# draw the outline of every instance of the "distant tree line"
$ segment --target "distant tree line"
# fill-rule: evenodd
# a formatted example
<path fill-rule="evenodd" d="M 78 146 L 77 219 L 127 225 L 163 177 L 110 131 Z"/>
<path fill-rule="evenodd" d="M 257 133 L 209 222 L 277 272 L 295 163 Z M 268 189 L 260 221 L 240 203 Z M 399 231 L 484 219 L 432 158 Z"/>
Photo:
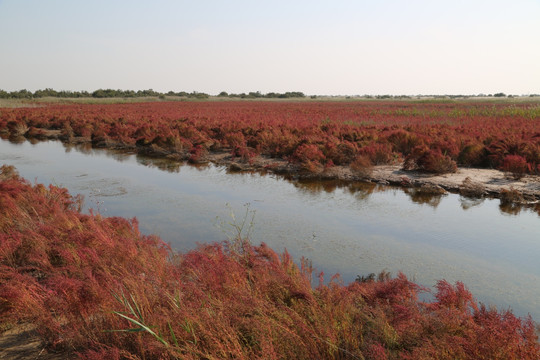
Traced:
<path fill-rule="evenodd" d="M 171 91 L 163 93 L 151 89 L 143 90 L 99 89 L 92 92 L 84 91 L 59 91 L 49 88 L 32 92 L 25 89 L 9 92 L 0 89 L 0 98 L 5 99 L 37 99 L 46 97 L 67 98 L 129 98 L 158 97 L 163 99 L 167 96 L 172 96 L 196 99 L 205 99 L 210 97 L 209 94 L 194 91 L 189 93 L 184 91 L 177 92 Z M 502 92 L 493 94 L 461 95 L 390 95 L 386 94 L 380 95 L 364 95 L 346 96 L 346 98 L 387 99 L 406 99 L 422 97 L 427 97 L 440 99 L 448 98 L 453 99 L 458 98 L 491 97 L 501 98 L 502 97 L 514 97 L 518 95 L 508 95 Z M 297 91 L 281 93 L 271 92 L 264 94 L 259 91 L 246 93 L 230 93 L 223 91 L 216 96 L 222 98 L 234 98 L 251 99 L 268 98 L 273 99 L 304 98 L 307 96 L 302 92 Z M 539 94 L 530 94 L 529 97 L 539 96 Z M 320 96 L 314 95 L 309 96 L 314 99 Z"/>
<path fill-rule="evenodd" d="M 468 95 L 460 94 L 432 95 L 417 95 L 413 96 L 409 95 L 363 95 L 358 97 L 372 99 L 408 99 L 422 97 L 426 97 L 440 99 L 448 98 L 451 99 L 467 98 L 484 97 L 493 97 L 497 98 L 506 97 L 510 98 L 515 97 L 519 97 L 519 95 L 508 95 L 502 92 L 492 94 L 482 94 L 484 93 L 476 94 L 466 94 Z M 533 97 L 540 96 L 539 94 L 529 94 L 528 97 Z M 350 99 L 350 96 L 346 97 Z M 526 95 L 520 95 L 523 96 L 528 96 Z"/>
<path fill-rule="evenodd" d="M 9 92 L 0 89 L 0 98 L 7 99 L 31 99 L 47 97 L 70 98 L 92 97 L 92 93 L 85 91 L 57 91 L 49 88 L 42 90 L 37 90 L 33 93 L 25 89 Z"/>
<path fill-rule="evenodd" d="M 102 98 L 126 98 L 149 97 L 156 97 L 165 98 L 165 96 L 174 96 L 201 99 L 210 98 L 209 94 L 194 91 L 190 93 L 183 91 L 178 92 L 170 91 L 164 93 L 152 90 L 153 89 L 135 91 L 131 90 L 99 89 L 92 92 L 84 91 L 57 91 L 51 88 L 47 88 L 42 90 L 37 90 L 32 92 L 25 89 L 8 92 L 0 89 L 0 98 L 7 99 L 34 99 L 47 97 L 66 98 L 81 98 L 85 97 Z M 271 92 L 263 95 L 260 91 L 254 92 L 236 94 L 232 94 L 222 91 L 217 97 L 242 98 L 302 98 L 306 96 L 301 92 L 291 92 L 279 93 Z"/>
<path fill-rule="evenodd" d="M 230 94 L 224 91 L 220 92 L 217 97 L 241 98 L 249 98 L 253 99 L 258 98 L 304 98 L 306 95 L 302 92 L 291 92 L 279 93 L 271 92 L 263 95 L 260 91 L 254 92 L 236 94 L 232 93 Z"/>
<path fill-rule="evenodd" d="M 47 88 L 43 90 L 37 90 L 33 93 L 25 89 L 11 92 L 0 90 L 0 98 L 9 99 L 7 98 L 18 99 L 33 99 L 46 97 L 69 98 L 81 98 L 85 97 L 102 98 L 126 98 L 149 97 L 180 96 L 194 98 L 209 98 L 208 94 L 197 92 L 188 93 L 186 92 L 176 92 L 170 91 L 166 93 L 157 92 L 151 89 L 134 91 L 132 90 L 99 89 L 92 92 L 84 91 L 57 91 L 51 88 Z"/>

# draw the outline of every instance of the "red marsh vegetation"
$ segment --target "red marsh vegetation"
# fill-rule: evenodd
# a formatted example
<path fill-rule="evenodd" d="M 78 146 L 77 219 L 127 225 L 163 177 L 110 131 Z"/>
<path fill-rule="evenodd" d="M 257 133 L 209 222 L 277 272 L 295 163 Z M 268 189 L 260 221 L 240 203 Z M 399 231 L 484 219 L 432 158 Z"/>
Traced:
<path fill-rule="evenodd" d="M 462 283 L 451 285 L 443 280 L 438 283 L 432 302 L 422 302 L 418 297 L 424 290 L 401 274 L 393 278 L 387 275 L 362 277 L 346 286 L 336 277 L 313 288 L 311 278 L 314 272 L 307 260 L 297 266 L 286 252 L 279 254 L 264 245 L 255 246 L 240 237 L 227 242 L 202 245 L 187 253 L 175 253 L 157 237 L 141 235 L 135 220 L 80 213 L 80 200 L 69 195 L 65 189 L 52 186 L 34 185 L 18 177 L 13 167 L 2 166 L 0 173 L 0 331 L 21 323 L 34 324 L 47 347 L 81 359 L 263 359 L 539 359 L 540 347 L 532 318 L 519 319 L 509 311 L 499 311 L 479 305 Z"/>
<path fill-rule="evenodd" d="M 258 155 L 287 160 L 301 170 L 316 173 L 336 165 L 348 166 L 360 172 L 371 165 L 403 163 L 405 168 L 437 173 L 454 172 L 457 166 L 495 168 L 510 172 L 519 177 L 527 173 L 540 174 L 540 105 L 532 103 L 481 103 L 477 102 L 425 103 L 388 101 L 324 102 L 256 102 L 229 101 L 225 102 L 163 102 L 101 105 L 97 104 L 47 105 L 42 107 L 0 109 L 0 131 L 11 136 L 25 136 L 31 138 L 59 137 L 65 141 L 90 141 L 96 145 L 130 148 L 150 154 L 188 159 L 194 162 L 203 161 L 209 152 L 228 152 L 237 161 L 251 162 Z"/>

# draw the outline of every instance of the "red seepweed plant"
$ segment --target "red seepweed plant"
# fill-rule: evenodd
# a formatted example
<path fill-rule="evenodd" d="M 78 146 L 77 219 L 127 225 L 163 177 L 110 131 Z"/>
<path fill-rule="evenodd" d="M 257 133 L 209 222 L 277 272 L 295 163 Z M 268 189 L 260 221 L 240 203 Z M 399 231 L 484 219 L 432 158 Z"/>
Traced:
<path fill-rule="evenodd" d="M 540 168 L 540 105 L 532 103 L 500 104 L 475 102 L 427 103 L 379 101 L 367 102 L 251 102 L 232 101 L 228 102 L 169 102 L 101 105 L 49 105 L 41 107 L 0 109 L 0 132 L 12 137 L 25 136 L 31 138 L 59 138 L 65 141 L 90 141 L 96 146 L 125 147 L 160 156 L 172 155 L 196 162 L 204 161 L 207 153 L 224 150 L 246 162 L 251 162 L 255 156 L 260 155 L 290 160 L 308 171 L 321 172 L 321 166 L 339 165 L 348 166 L 360 155 L 368 156 L 373 164 L 387 164 L 417 156 L 415 149 L 429 149 L 418 166 L 430 172 L 451 172 L 457 164 L 464 166 L 505 168 L 519 166 L 518 172 L 537 174 Z M 507 156 L 520 156 L 526 162 L 517 164 L 514 159 L 510 165 Z"/>
<path fill-rule="evenodd" d="M 236 236 L 226 242 L 202 245 L 188 253 L 175 253 L 158 238 L 139 234 L 136 220 L 105 218 L 98 214 L 80 214 L 79 200 L 70 196 L 65 189 L 30 184 L 17 176 L 13 168 L 3 166 L 0 171 L 0 323 L 3 328 L 20 321 L 35 323 L 47 345 L 83 359 L 251 359 L 255 358 L 336 359 L 539 359 L 540 347 L 532 318 L 519 319 L 509 311 L 501 312 L 480 306 L 462 283 L 453 285 L 440 281 L 433 302 L 418 301 L 418 294 L 424 290 L 399 273 L 394 279 L 387 274 L 363 278 L 345 286 L 337 277 L 326 284 L 322 280 L 316 288 L 311 285 L 312 268 L 306 260 L 299 268 L 288 253 L 278 254 L 264 244 L 253 246 L 243 235 L 242 228 L 236 228 Z"/>

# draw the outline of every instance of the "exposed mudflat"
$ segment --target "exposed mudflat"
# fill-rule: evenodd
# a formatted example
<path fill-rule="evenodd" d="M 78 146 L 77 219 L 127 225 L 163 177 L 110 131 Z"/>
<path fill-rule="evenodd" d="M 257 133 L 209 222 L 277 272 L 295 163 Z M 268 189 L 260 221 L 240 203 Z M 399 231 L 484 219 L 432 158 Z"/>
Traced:
<path fill-rule="evenodd" d="M 492 169 L 458 168 L 457 172 L 448 174 L 440 175 L 427 174 L 418 172 L 403 171 L 400 166 L 379 166 L 374 169 L 372 177 L 375 181 L 388 181 L 394 183 L 408 181 L 415 185 L 422 185 L 426 184 L 439 186 L 446 190 L 460 192 L 474 191 L 475 186 L 482 195 L 500 195 L 501 191 L 513 189 L 522 193 L 526 198 L 535 199 L 540 199 L 540 176 L 527 175 L 520 179 L 515 179 L 510 175 L 498 170 Z"/>

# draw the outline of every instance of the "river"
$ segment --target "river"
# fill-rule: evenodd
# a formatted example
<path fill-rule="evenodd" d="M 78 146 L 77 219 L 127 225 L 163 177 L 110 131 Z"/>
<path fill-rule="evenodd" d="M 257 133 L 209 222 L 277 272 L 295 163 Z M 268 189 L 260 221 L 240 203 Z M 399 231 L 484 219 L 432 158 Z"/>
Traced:
<path fill-rule="evenodd" d="M 244 231 L 252 224 L 251 242 L 257 244 L 263 241 L 279 252 L 286 248 L 297 260 L 303 255 L 311 260 L 316 269 L 324 271 L 327 278 L 338 272 L 346 283 L 352 281 L 359 275 L 388 271 L 394 274 L 400 271 L 419 284 L 432 288 L 440 278 L 450 282 L 463 281 L 479 301 L 502 310 L 510 308 L 520 317 L 530 313 L 536 321 L 540 321 L 540 216 L 533 211 L 525 209 L 514 212 L 502 211 L 496 199 L 471 200 L 455 194 L 425 198 L 399 188 L 369 184 L 346 184 L 334 182 L 304 182 L 285 179 L 281 176 L 255 173 L 231 173 L 225 168 L 212 165 L 194 166 L 172 161 L 151 159 L 123 152 L 92 148 L 87 145 L 66 145 L 56 141 L 32 143 L 26 141 L 15 143 L 0 139 L 0 164 L 14 165 L 22 176 L 33 182 L 64 186 L 73 194 L 82 194 L 85 198 L 85 212 L 92 208 L 106 216 L 138 217 L 141 232 L 157 234 L 177 250 L 186 251 L 202 243 L 225 240 L 230 233 L 231 212 L 240 222 L 246 212 L 254 213 L 253 221 L 248 219 Z"/>

